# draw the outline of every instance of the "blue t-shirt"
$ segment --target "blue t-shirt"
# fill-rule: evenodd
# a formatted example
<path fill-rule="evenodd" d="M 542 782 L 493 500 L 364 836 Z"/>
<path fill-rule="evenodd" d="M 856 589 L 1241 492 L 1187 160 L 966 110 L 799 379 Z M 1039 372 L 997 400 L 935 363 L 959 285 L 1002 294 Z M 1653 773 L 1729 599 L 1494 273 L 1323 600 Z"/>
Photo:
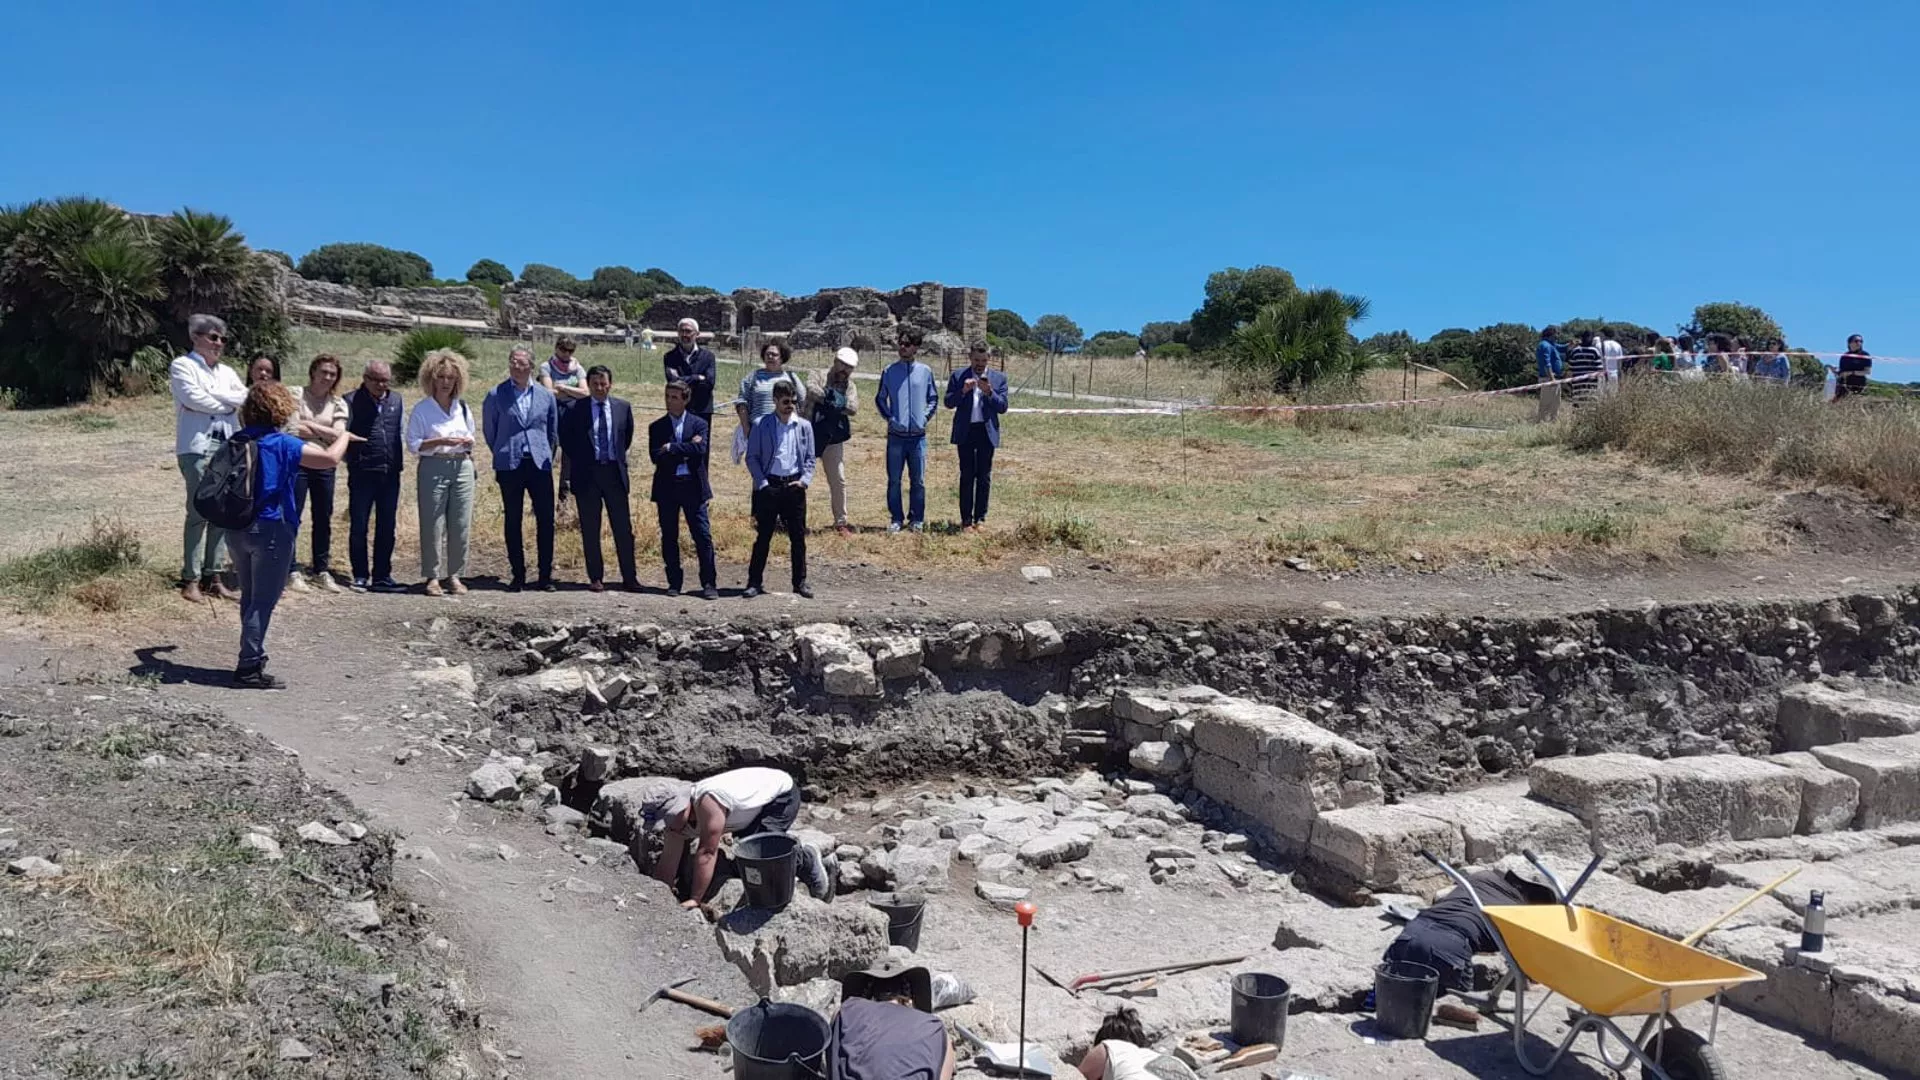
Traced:
<path fill-rule="evenodd" d="M 255 439 L 258 444 L 259 475 L 257 481 L 259 496 L 258 520 L 286 522 L 298 528 L 299 512 L 295 497 L 295 486 L 303 444 L 299 438 L 278 429 L 256 426 L 244 429 L 240 434 Z"/>

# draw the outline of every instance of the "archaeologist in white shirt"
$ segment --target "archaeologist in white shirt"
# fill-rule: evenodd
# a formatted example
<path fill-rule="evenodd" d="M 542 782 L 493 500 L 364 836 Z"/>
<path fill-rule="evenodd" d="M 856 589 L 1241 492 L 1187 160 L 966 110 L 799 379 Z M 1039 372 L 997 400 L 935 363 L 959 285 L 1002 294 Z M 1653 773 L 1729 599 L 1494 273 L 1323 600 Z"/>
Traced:
<path fill-rule="evenodd" d="M 798 788 L 789 773 L 769 767 L 745 767 L 693 782 L 659 777 L 641 794 L 641 810 L 646 829 L 665 828 L 664 848 L 653 872 L 657 879 L 677 887 L 689 838 L 695 843 L 691 883 L 682 907 L 693 908 L 706 898 L 713 883 L 721 841 L 729 833 L 739 836 L 789 832 L 797 818 L 801 802 Z M 830 900 L 834 890 L 818 850 L 801 843 L 799 875 L 815 899 Z"/>
<path fill-rule="evenodd" d="M 203 519 L 194 507 L 194 493 L 214 452 L 238 429 L 237 412 L 248 393 L 237 371 L 220 363 L 229 332 L 224 321 L 213 315 L 193 314 L 187 322 L 192 348 L 169 365 L 169 385 L 176 411 L 176 461 L 187 491 L 183 542 L 184 554 L 179 584 L 183 598 L 197 603 L 208 593 L 227 599 L 237 599 L 239 595 L 219 580 L 226 532 Z"/>

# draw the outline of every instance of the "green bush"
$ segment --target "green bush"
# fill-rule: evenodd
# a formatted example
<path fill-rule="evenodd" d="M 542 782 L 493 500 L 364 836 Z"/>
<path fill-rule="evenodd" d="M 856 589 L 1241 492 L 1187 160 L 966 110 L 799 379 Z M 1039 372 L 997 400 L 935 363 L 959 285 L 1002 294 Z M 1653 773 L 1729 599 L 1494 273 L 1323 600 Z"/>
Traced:
<path fill-rule="evenodd" d="M 27 599 L 31 604 L 40 605 L 62 593 L 69 593 L 104 577 L 138 568 L 141 564 L 142 550 L 138 531 L 122 518 L 96 516 L 90 523 L 87 536 L 76 543 L 62 543 L 0 564 L 0 590 Z"/>
<path fill-rule="evenodd" d="M 489 259 L 480 259 L 469 268 L 465 275 L 466 282 L 478 285 L 490 284 L 500 286 L 512 283 L 515 277 L 509 268 L 497 261 Z"/>
<path fill-rule="evenodd" d="M 1181 359 L 1190 358 L 1193 354 L 1192 349 L 1186 344 L 1178 342 L 1169 342 L 1155 346 L 1150 350 L 1149 355 L 1158 358 Z"/>
<path fill-rule="evenodd" d="M 1027 548 L 1040 549 L 1058 546 L 1084 551 L 1096 551 L 1099 546 L 1097 527 L 1088 519 L 1072 515 L 1051 515 L 1029 514 L 1021 520 L 1014 530 L 1013 538 L 1016 543 Z"/>
<path fill-rule="evenodd" d="M 395 287 L 421 287 L 434 279 L 432 264 L 419 254 L 368 243 L 334 243 L 319 247 L 302 257 L 297 268 L 302 277 L 364 288 Z"/>
<path fill-rule="evenodd" d="M 440 349 L 451 349 L 471 358 L 473 353 L 464 334 L 456 328 L 440 326 L 421 326 L 404 335 L 395 351 L 391 366 L 395 387 L 411 386 L 418 378 L 421 365 L 427 353 Z"/>
<path fill-rule="evenodd" d="M 522 269 L 518 282 L 519 286 L 530 289 L 579 294 L 584 285 L 582 281 L 567 271 L 545 264 L 526 264 Z"/>

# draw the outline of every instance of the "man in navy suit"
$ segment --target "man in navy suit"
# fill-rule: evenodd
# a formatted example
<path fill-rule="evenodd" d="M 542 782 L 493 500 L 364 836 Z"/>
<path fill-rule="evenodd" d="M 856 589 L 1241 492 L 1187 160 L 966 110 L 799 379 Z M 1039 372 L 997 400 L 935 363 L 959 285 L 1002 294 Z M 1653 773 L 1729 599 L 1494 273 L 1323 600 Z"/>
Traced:
<path fill-rule="evenodd" d="M 523 508 L 530 499 L 535 517 L 538 552 L 538 586 L 544 591 L 555 591 L 553 580 L 554 506 L 553 452 L 558 439 L 558 409 L 555 396 L 532 379 L 534 363 L 531 350 L 522 346 L 513 348 L 509 360 L 510 377 L 489 392 L 483 403 L 483 429 L 504 503 L 505 541 L 511 572 L 509 591 L 521 591 L 527 582 L 522 527 Z"/>
<path fill-rule="evenodd" d="M 589 396 L 560 417 L 560 441 L 564 457 L 571 462 L 571 488 L 575 498 L 590 592 L 604 591 L 600 529 L 603 507 L 612 535 L 625 591 L 639 592 L 629 501 L 630 488 L 627 455 L 635 431 L 630 403 L 611 395 L 611 370 L 602 364 L 589 368 L 585 377 Z"/>
<path fill-rule="evenodd" d="M 668 383 L 664 394 L 668 414 L 651 422 L 646 443 L 655 468 L 650 497 L 657 505 L 662 553 L 670 596 L 680 594 L 684 580 L 679 541 L 679 521 L 684 516 L 696 550 L 703 599 L 718 599 L 716 562 L 707 509 L 712 493 L 708 478 L 709 428 L 705 421 L 688 411 L 690 392 L 688 385 L 676 380 Z"/>
<path fill-rule="evenodd" d="M 1000 417 L 1008 408 L 1008 385 L 1004 373 L 988 369 L 989 354 L 986 342 L 976 341 L 969 346 L 970 366 L 950 374 L 944 400 L 953 413 L 950 442 L 958 448 L 960 471 L 959 501 L 962 527 L 966 531 L 978 531 L 987 517 L 994 455 L 1000 443 Z"/>

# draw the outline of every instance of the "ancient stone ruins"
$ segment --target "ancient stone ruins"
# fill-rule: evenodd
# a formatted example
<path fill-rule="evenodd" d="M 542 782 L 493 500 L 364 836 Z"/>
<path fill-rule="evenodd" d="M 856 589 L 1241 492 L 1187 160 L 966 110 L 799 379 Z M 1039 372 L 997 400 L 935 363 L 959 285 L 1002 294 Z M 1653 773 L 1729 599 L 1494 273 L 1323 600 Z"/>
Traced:
<path fill-rule="evenodd" d="M 840 896 L 830 905 L 802 897 L 777 915 L 741 907 L 737 881 L 709 900 L 713 945 L 757 994 L 830 1007 L 841 975 L 889 955 L 888 918 L 865 900 L 903 894 L 925 900 L 925 923 L 911 956 L 968 988 L 946 1018 L 1006 1039 L 1018 978 L 983 942 L 1010 943 L 1007 909 L 1031 898 L 1047 913 L 1028 1032 L 1070 1066 L 1113 1003 L 1138 1007 L 1152 1035 L 1211 1061 L 1186 1035 L 1222 1025 L 1234 973 L 1275 972 L 1292 983 L 1294 1013 L 1356 1015 L 1395 926 L 1382 903 L 1426 904 L 1450 884 L 1420 852 L 1466 867 L 1511 866 L 1531 850 L 1571 881 L 1594 853 L 1606 858 L 1579 898 L 1587 906 L 1678 940 L 1799 863 L 1799 879 L 1714 928 L 1702 947 L 1768 975 L 1728 993 L 1733 1007 L 1895 1073 L 1920 1063 L 1920 693 L 1909 683 L 1920 654 L 1920 593 L 1763 608 L 1716 605 L 1604 613 L 1562 620 L 1290 619 L 1237 627 L 882 622 L 692 627 L 582 625 L 482 630 L 480 664 L 424 667 L 415 679 L 472 702 L 486 759 L 468 777 L 469 798 L 538 819 L 561 847 L 583 859 L 648 864 L 652 854 L 632 800 L 643 776 L 693 776 L 744 763 L 780 764 L 807 780 L 800 837 L 825 853 Z M 1059 990 L 1071 975 L 1187 956 L 1241 958 L 1155 980 L 1152 993 L 1120 998 Z M 1800 923 L 1812 889 L 1828 895 L 1828 948 L 1801 953 Z"/>
<path fill-rule="evenodd" d="M 473 286 L 364 289 L 311 280 L 287 272 L 282 282 L 287 312 L 296 322 L 347 329 L 404 330 L 421 324 L 455 326 L 470 333 L 526 338 L 564 333 L 586 339 L 622 340 L 645 327 L 670 337 L 680 319 L 691 317 L 723 343 L 736 344 L 748 333 L 783 339 L 794 349 L 831 349 L 846 345 L 862 350 L 892 346 L 902 325 L 922 329 L 935 352 L 961 354 L 969 340 L 986 337 L 987 290 L 922 282 L 888 292 L 862 287 L 826 289 L 806 296 L 785 296 L 769 290 L 744 288 L 729 294 L 657 296 L 639 320 L 625 317 L 618 301 L 585 299 L 567 294 L 508 286 L 502 292 L 497 310 L 482 290 Z"/>

